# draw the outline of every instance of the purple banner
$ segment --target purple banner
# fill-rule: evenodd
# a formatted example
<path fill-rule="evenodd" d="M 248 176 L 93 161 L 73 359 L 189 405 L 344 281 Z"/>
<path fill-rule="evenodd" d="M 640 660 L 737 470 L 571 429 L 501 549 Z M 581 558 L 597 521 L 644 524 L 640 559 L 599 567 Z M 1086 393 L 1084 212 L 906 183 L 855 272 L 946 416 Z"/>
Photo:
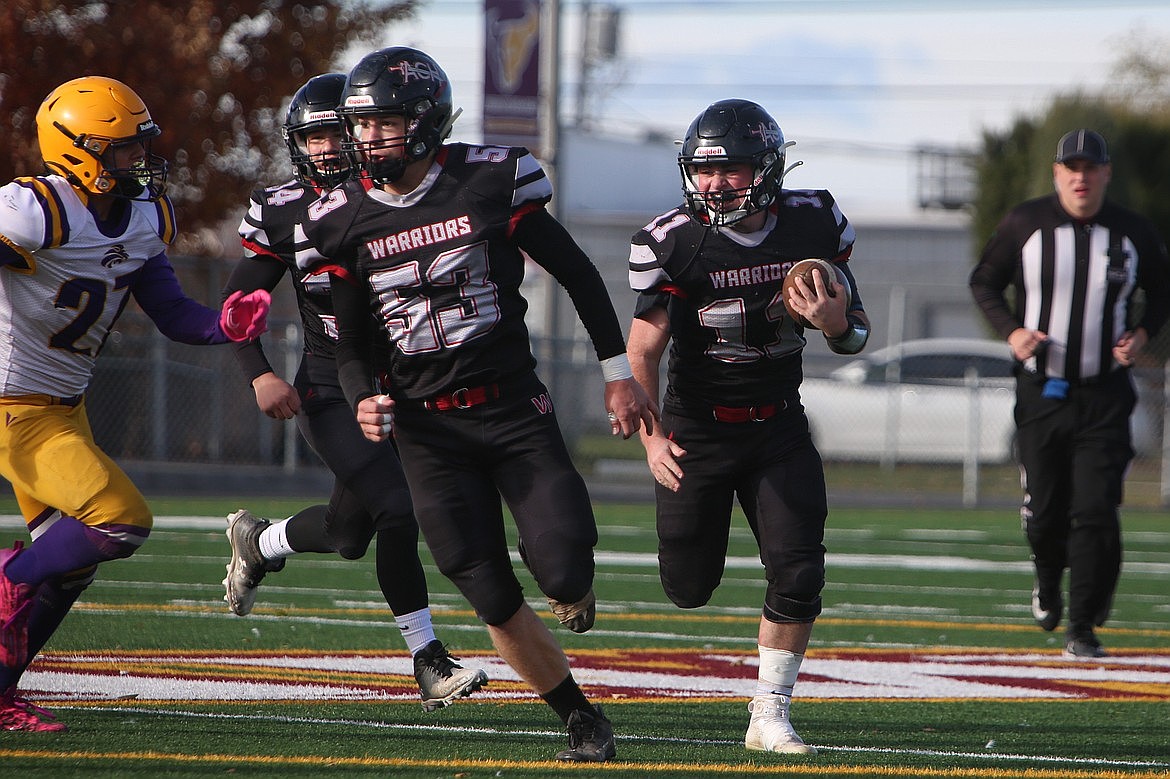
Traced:
<path fill-rule="evenodd" d="M 539 116 L 541 1 L 537 0 L 484 0 L 485 42 L 483 133 L 485 145 L 527 146 L 536 156 L 540 155 L 541 138 Z"/>

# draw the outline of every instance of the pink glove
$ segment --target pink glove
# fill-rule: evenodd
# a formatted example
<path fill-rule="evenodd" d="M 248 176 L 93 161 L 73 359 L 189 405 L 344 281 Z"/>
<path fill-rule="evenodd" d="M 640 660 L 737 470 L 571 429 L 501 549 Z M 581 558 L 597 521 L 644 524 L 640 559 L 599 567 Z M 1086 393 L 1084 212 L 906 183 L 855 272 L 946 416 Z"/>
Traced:
<path fill-rule="evenodd" d="M 267 330 L 266 320 L 271 301 L 270 293 L 262 288 L 246 294 L 242 291 L 237 291 L 231 294 L 224 303 L 220 317 L 220 327 L 231 341 L 246 341 L 257 337 Z"/>

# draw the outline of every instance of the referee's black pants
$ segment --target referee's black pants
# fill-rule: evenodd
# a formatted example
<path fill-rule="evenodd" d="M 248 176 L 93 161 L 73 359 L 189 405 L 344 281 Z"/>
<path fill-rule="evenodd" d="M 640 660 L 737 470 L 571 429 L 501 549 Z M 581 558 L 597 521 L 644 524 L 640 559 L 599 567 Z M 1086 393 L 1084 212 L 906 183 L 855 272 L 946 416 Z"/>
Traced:
<path fill-rule="evenodd" d="M 1133 455 L 1129 419 L 1138 399 L 1128 370 L 1121 369 L 1093 383 L 1073 384 L 1064 399 L 1043 398 L 1044 379 L 1027 375 L 1018 376 L 1015 412 L 1024 496 L 1021 514 L 1039 580 L 1043 582 L 1058 582 L 1065 568 L 1069 568 L 1069 633 L 1103 623 L 1108 616 L 1121 567 L 1121 538 L 1119 514 L 1125 474 Z"/>

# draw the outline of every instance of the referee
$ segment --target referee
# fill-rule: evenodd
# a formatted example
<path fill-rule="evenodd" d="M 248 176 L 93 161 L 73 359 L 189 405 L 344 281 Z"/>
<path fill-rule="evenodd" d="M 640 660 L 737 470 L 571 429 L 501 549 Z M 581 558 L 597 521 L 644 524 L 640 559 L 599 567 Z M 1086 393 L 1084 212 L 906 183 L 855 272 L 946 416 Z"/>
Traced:
<path fill-rule="evenodd" d="M 1151 221 L 1104 198 L 1112 171 L 1105 139 L 1093 130 L 1076 129 L 1060 138 L 1053 168 L 1055 194 L 1018 204 L 1000 222 L 969 279 L 973 298 L 997 333 L 1008 341 L 1018 362 L 1015 416 L 1024 495 L 1021 513 L 1036 572 L 1031 611 L 1041 628 L 1052 632 L 1062 620 L 1062 572 L 1069 570 L 1065 656 L 1098 658 L 1106 654 L 1093 630 L 1108 619 L 1121 566 L 1120 512 L 1125 472 L 1133 456 L 1129 419 L 1137 399 L 1130 372 L 1135 357 L 1170 315 L 1170 258 Z M 1146 300 L 1139 315 L 1133 304 L 1139 288 Z M 1004 293 L 1008 286 L 1015 288 L 1011 304 Z"/>

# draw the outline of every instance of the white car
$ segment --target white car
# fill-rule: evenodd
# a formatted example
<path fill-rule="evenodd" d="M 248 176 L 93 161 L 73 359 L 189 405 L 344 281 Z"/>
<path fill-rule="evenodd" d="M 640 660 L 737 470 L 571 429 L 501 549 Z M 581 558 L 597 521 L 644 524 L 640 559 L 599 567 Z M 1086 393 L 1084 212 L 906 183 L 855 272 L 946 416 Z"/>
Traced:
<path fill-rule="evenodd" d="M 1015 398 L 1012 355 L 1006 342 L 983 339 L 935 338 L 908 341 L 861 355 L 831 372 L 828 378 L 805 378 L 800 393 L 810 421 L 813 439 L 824 458 L 834 460 L 941 462 L 962 462 L 976 454 L 979 462 L 1007 462 L 1013 457 L 1015 430 L 1013 415 Z"/>

